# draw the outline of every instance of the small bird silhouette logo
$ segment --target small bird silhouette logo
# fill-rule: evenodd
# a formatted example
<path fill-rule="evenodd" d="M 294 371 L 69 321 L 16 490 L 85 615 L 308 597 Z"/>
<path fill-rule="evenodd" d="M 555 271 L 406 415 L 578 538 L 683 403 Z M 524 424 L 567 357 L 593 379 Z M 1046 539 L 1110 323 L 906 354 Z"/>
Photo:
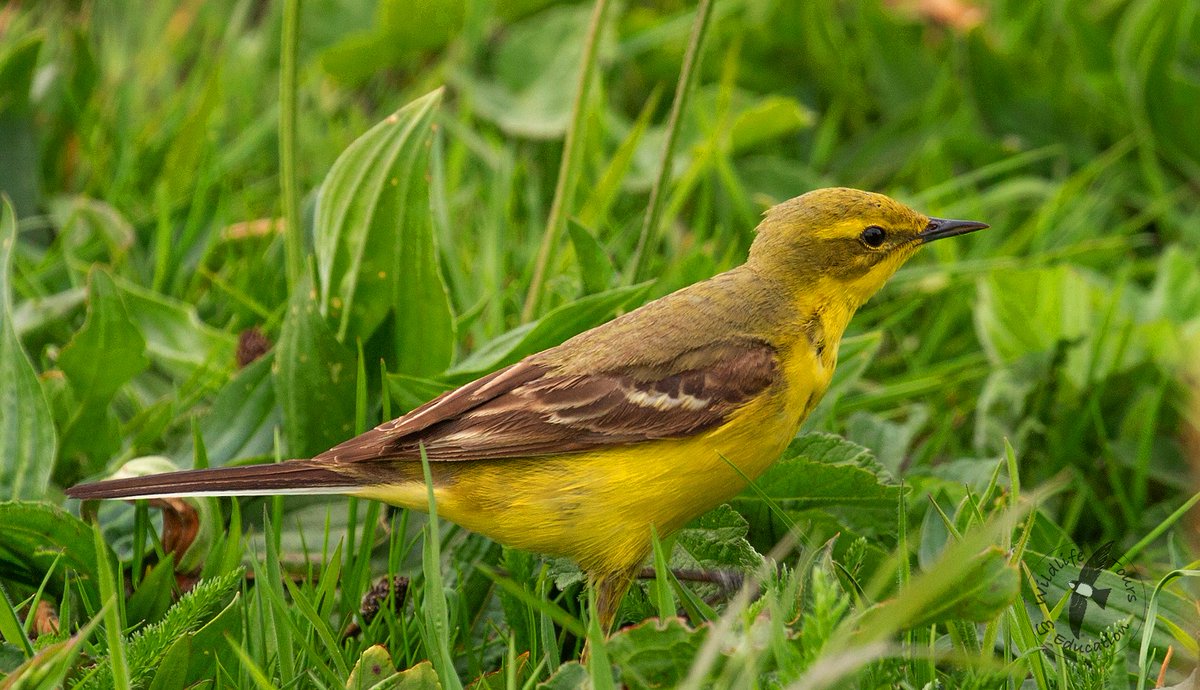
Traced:
<path fill-rule="evenodd" d="M 1095 588 L 1095 583 L 1101 572 L 1110 568 L 1115 562 L 1113 555 L 1114 542 L 1110 541 L 1097 548 L 1081 567 L 1078 579 L 1069 582 L 1068 587 L 1072 592 L 1069 603 L 1068 618 L 1070 628 L 1075 638 L 1079 638 L 1085 614 L 1090 600 L 1099 605 L 1103 610 L 1112 588 Z"/>

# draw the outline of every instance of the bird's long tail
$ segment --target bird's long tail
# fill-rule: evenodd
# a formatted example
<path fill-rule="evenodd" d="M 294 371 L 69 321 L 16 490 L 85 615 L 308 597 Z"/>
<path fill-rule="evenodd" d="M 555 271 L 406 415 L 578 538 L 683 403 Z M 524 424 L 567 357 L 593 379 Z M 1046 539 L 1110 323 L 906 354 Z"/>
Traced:
<path fill-rule="evenodd" d="M 330 494 L 349 493 L 362 487 L 362 482 L 349 475 L 331 468 L 329 464 L 305 460 L 292 460 L 283 463 L 180 471 L 153 475 L 114 479 L 76 485 L 66 490 L 67 496 L 80 499 L 107 499 L 112 498 L 135 499 L 187 496 L 234 496 L 300 494 Z"/>

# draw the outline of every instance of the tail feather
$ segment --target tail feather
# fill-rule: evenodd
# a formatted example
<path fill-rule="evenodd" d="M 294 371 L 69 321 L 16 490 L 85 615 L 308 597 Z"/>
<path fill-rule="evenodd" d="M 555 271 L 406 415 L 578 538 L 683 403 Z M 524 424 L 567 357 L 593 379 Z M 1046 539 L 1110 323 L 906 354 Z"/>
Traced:
<path fill-rule="evenodd" d="M 355 478 L 333 469 L 327 463 L 318 463 L 308 460 L 292 460 L 285 463 L 189 470 L 144 476 L 114 479 L 76 485 L 66 490 L 68 497 L 83 499 L 105 499 L 114 498 L 135 499 L 186 496 L 223 496 L 348 493 L 363 486 Z"/>

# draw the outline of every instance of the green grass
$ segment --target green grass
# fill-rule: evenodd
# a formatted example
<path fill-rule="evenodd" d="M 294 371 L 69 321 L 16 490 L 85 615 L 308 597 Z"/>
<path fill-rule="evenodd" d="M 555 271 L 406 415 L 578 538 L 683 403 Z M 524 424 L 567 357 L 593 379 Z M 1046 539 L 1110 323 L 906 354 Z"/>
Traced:
<path fill-rule="evenodd" d="M 0 675 L 25 687 L 576 687 L 813 687 L 1152 688 L 1170 646 L 1167 679 L 1177 683 L 1196 666 L 1197 553 L 1188 511 L 1197 501 L 1200 315 L 1200 134 L 1200 17 L 1187 0 L 981 4 L 985 20 L 969 30 L 876 2 L 605 3 L 381 1 L 279 3 L 26 3 L 0 8 L 0 347 Z M 828 184 L 878 189 L 934 215 L 984 219 L 993 229 L 925 251 L 858 313 L 842 346 L 836 382 L 783 459 L 750 491 L 655 545 L 656 573 L 627 596 L 620 633 L 600 637 L 580 572 L 568 563 L 504 548 L 452 525 L 365 501 L 306 499 L 195 500 L 196 538 L 177 541 L 173 513 L 122 504 L 82 505 L 63 499 L 65 486 L 113 473 L 306 457 L 448 389 L 742 260 L 765 206 Z M 1053 557 L 1111 542 L 1122 559 L 1098 583 L 1113 590 L 1108 609 L 1084 621 L 1089 640 L 1131 623 L 1117 646 L 1081 654 L 1064 641 L 1067 578 L 1048 576 Z M 732 589 L 686 577 L 705 568 L 741 574 Z"/>

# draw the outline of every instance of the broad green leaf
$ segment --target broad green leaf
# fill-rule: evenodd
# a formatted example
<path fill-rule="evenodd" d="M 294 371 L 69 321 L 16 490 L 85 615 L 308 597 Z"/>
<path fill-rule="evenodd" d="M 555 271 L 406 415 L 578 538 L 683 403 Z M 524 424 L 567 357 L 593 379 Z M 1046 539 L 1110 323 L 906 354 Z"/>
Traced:
<path fill-rule="evenodd" d="M 1087 608 L 1081 624 L 1081 637 L 1097 638 L 1100 632 L 1120 621 L 1129 619 L 1132 630 L 1139 633 L 1144 625 L 1152 587 L 1137 577 L 1136 567 L 1123 563 L 1117 563 L 1100 571 L 1092 585 L 1094 590 L 1109 590 L 1103 609 L 1092 601 Z M 1070 582 L 1081 577 L 1081 567 L 1093 551 L 1065 545 L 1049 554 L 1028 550 L 1023 559 L 1033 575 L 1037 590 L 1026 579 L 1022 594 L 1029 606 L 1036 606 L 1036 597 L 1041 597 L 1048 609 L 1053 610 L 1063 598 L 1070 596 Z M 1159 617 L 1185 626 L 1195 619 L 1195 601 L 1169 590 L 1159 592 Z M 1055 621 L 1045 621 L 1040 611 L 1031 609 L 1034 621 L 1046 629 L 1053 629 L 1052 640 L 1057 635 L 1075 641 L 1069 622 L 1069 601 Z M 1152 636 L 1152 644 L 1163 649 L 1175 643 L 1165 626 L 1159 625 Z"/>
<path fill-rule="evenodd" d="M 761 565 L 762 558 L 746 539 L 748 524 L 745 518 L 727 505 L 721 505 L 696 519 L 679 531 L 675 539 L 675 547 L 671 557 L 671 566 L 675 568 L 698 569 L 712 569 L 731 568 L 742 570 Z"/>
<path fill-rule="evenodd" d="M 782 458 L 755 481 L 759 491 L 744 491 L 734 502 L 734 506 L 755 523 L 755 542 L 762 547 L 760 530 L 766 529 L 777 538 L 787 527 L 773 515 L 766 499 L 785 511 L 807 521 L 830 522 L 833 518 L 844 527 L 869 531 L 888 528 L 893 524 L 901 489 L 867 449 L 831 434 L 812 432 L 797 437 L 785 452 Z"/>
<path fill-rule="evenodd" d="M 194 306 L 147 289 L 118 277 L 116 283 L 130 315 L 146 342 L 146 353 L 155 364 L 180 379 L 190 379 L 207 375 L 207 382 L 215 386 L 233 365 L 237 339 L 234 335 L 207 325 L 199 317 Z"/>
<path fill-rule="evenodd" d="M 459 0 L 379 0 L 375 5 L 375 25 L 371 30 L 346 32 L 334 25 L 327 31 L 338 40 L 320 55 L 322 67 L 337 80 L 356 86 L 390 68 L 407 64 L 423 51 L 441 49 L 450 40 L 461 35 L 470 5 Z M 489 4 L 486 10 L 487 17 L 493 17 L 505 25 L 548 4 L 554 0 L 498 0 Z M 338 13 L 350 15 L 349 8 L 342 8 Z"/>
<path fill-rule="evenodd" d="M 633 687 L 665 688 L 678 686 L 686 677 L 709 630 L 694 629 L 677 617 L 665 620 L 652 619 L 623 629 L 613 635 L 606 643 L 607 650 L 613 659 L 619 663 L 624 675 L 623 679 Z"/>
<path fill-rule="evenodd" d="M 346 685 L 347 690 L 440 690 L 442 686 L 430 661 L 424 661 L 404 671 L 397 671 L 389 653 L 383 645 L 374 645 L 363 652 L 350 675 Z"/>
<path fill-rule="evenodd" d="M 307 457 L 323 451 L 350 437 L 354 430 L 356 365 L 354 355 L 339 342 L 318 310 L 314 296 L 306 281 L 294 290 L 275 351 L 274 374 L 276 395 L 283 413 L 283 431 L 288 453 L 293 457 Z"/>
<path fill-rule="evenodd" d="M 438 48 L 458 32 L 463 24 L 466 7 L 464 3 L 441 0 L 379 0 L 375 5 L 375 26 L 370 30 L 338 35 L 339 40 L 321 54 L 321 66 L 337 80 L 351 84 L 358 84 L 378 74 L 380 70 L 400 63 L 403 57 L 416 51 Z"/>
<path fill-rule="evenodd" d="M 10 674 L 26 660 L 26 656 L 24 650 L 18 645 L 4 641 L 0 643 L 0 673 L 6 674 Z M 18 617 L 15 611 L 12 611 L 12 620 L 14 624 L 12 635 L 14 636 L 25 634 L 16 630 L 19 625 Z M 1 590 L 0 595 L 4 595 Z"/>
<path fill-rule="evenodd" d="M 996 453 L 1002 450 L 1003 439 L 1008 438 L 1016 447 L 1021 447 L 1028 432 L 1039 430 L 1044 423 L 1034 415 L 1027 414 L 1026 408 L 1031 394 L 1041 382 L 1053 379 L 1045 374 L 1049 368 L 1049 362 L 1037 361 L 1033 358 L 1024 358 L 1007 367 L 994 368 L 989 374 L 976 401 L 974 433 L 973 438 L 975 448 L 981 453 Z"/>
<path fill-rule="evenodd" d="M 149 690 L 182 690 L 186 687 L 188 666 L 189 660 L 193 655 L 192 645 L 193 635 L 186 635 L 177 639 L 168 649 L 157 663 L 153 678 L 149 686 Z"/>
<path fill-rule="evenodd" d="M 1143 319 L 1162 318 L 1194 332 L 1200 327 L 1200 272 L 1196 270 L 1200 257 L 1196 252 L 1188 252 L 1177 245 L 1169 245 L 1158 259 L 1154 282 L 1144 302 L 1139 318 Z"/>
<path fill-rule="evenodd" d="M 870 450 L 836 435 L 820 432 L 804 433 L 793 440 L 782 456 L 784 461 L 794 460 L 801 458 L 831 466 L 846 466 L 855 467 L 867 471 L 881 483 L 897 488 L 895 479 L 875 458 Z"/>
<path fill-rule="evenodd" d="M 591 687 L 587 667 L 576 661 L 571 661 L 560 666 L 556 672 L 546 681 L 537 686 L 538 690 L 576 690 Z"/>
<path fill-rule="evenodd" d="M 383 645 L 373 645 L 362 653 L 351 672 L 346 684 L 347 690 L 367 690 L 374 687 L 381 682 L 395 675 L 397 671 L 388 651 Z"/>
<path fill-rule="evenodd" d="M 1092 307 L 1091 294 L 1096 288 L 1069 266 L 1060 265 L 1055 267 L 993 273 L 980 283 L 978 295 L 979 306 L 975 309 L 977 330 L 985 349 L 995 363 L 1008 363 L 1027 354 L 1051 351 L 1059 340 L 1071 340 L 1083 337 L 1089 330 Z"/>
<path fill-rule="evenodd" d="M 887 468 L 892 474 L 899 474 L 901 466 L 917 436 L 929 419 L 928 409 L 925 405 L 915 404 L 910 407 L 905 422 L 894 422 L 872 413 L 858 412 L 850 416 L 846 423 L 846 435 L 848 439 L 871 449 L 881 465 Z"/>
<path fill-rule="evenodd" d="M 464 382 L 519 360 L 525 356 L 559 344 L 567 339 L 596 325 L 615 311 L 640 300 L 650 286 L 650 282 L 636 285 L 621 287 L 585 297 L 556 308 L 535 321 L 515 328 L 487 342 L 444 374 L 448 379 L 455 382 Z"/>
<path fill-rule="evenodd" d="M 930 569 L 944 549 L 950 538 L 949 527 L 939 511 L 929 506 L 923 518 L 920 533 L 920 541 L 917 553 L 917 562 L 921 569 L 926 570 Z M 938 491 L 936 495 L 929 496 L 929 501 L 935 501 L 945 511 L 949 512 L 952 507 L 952 501 L 945 491 Z"/>
<path fill-rule="evenodd" d="M 96 582 L 97 560 L 90 526 L 60 508 L 44 503 L 16 502 L 0 502 L 0 523 L 5 526 L 0 532 L 0 580 L 9 580 L 36 587 L 57 559 L 61 556 L 48 588 L 56 597 L 63 593 L 67 574 L 71 573 L 75 579 L 73 585 L 84 590 L 94 603 L 99 595 Z"/>
<path fill-rule="evenodd" d="M 725 150 L 727 154 L 742 157 L 755 149 L 767 149 L 766 145 L 783 139 L 811 126 L 815 119 L 813 113 L 793 98 L 777 95 L 762 96 L 748 90 L 715 84 L 710 84 L 696 89 L 680 125 L 678 135 L 678 153 L 673 164 L 674 174 L 685 177 L 696 174 L 702 166 L 713 165 L 709 150 L 715 145 Z M 651 186 L 657 168 L 666 132 L 665 124 L 649 130 L 641 140 L 633 159 L 634 166 L 626 180 L 626 188 L 640 191 Z M 776 198 L 781 201 L 800 193 L 795 186 L 789 186 L 786 194 Z"/>
<path fill-rule="evenodd" d="M 33 365 L 24 350 L 14 327 L 10 274 L 17 235 L 14 211 L 8 201 L 0 197 L 0 383 L 0 446 L 0 498 L 45 499 L 56 456 L 57 440 L 51 411 Z"/>
<path fill-rule="evenodd" d="M 106 406 L 120 388 L 149 365 L 146 355 L 146 342 L 130 315 L 111 276 L 103 269 L 93 269 L 89 280 L 88 315 L 82 328 L 63 349 L 57 363 L 66 375 L 81 405 L 95 407 Z"/>
<path fill-rule="evenodd" d="M 120 447 L 118 423 L 109 407 L 118 390 L 150 365 L 146 355 L 146 342 L 130 315 L 110 275 L 102 269 L 94 268 L 90 275 L 88 293 L 88 316 L 83 326 L 60 353 L 58 362 L 74 394 L 74 411 L 62 430 L 63 456 L 73 458 L 81 456 L 92 459 L 91 469 L 104 464 Z"/>
<path fill-rule="evenodd" d="M 433 119 L 442 94 L 436 90 L 404 107 L 353 142 L 335 162 L 319 191 L 314 232 L 321 310 L 338 324 L 337 339 L 358 338 L 366 342 L 392 311 L 394 360 L 390 370 L 418 376 L 440 373 L 450 364 L 454 353 L 455 325 L 448 294 L 441 274 L 433 235 L 427 169 Z"/>

